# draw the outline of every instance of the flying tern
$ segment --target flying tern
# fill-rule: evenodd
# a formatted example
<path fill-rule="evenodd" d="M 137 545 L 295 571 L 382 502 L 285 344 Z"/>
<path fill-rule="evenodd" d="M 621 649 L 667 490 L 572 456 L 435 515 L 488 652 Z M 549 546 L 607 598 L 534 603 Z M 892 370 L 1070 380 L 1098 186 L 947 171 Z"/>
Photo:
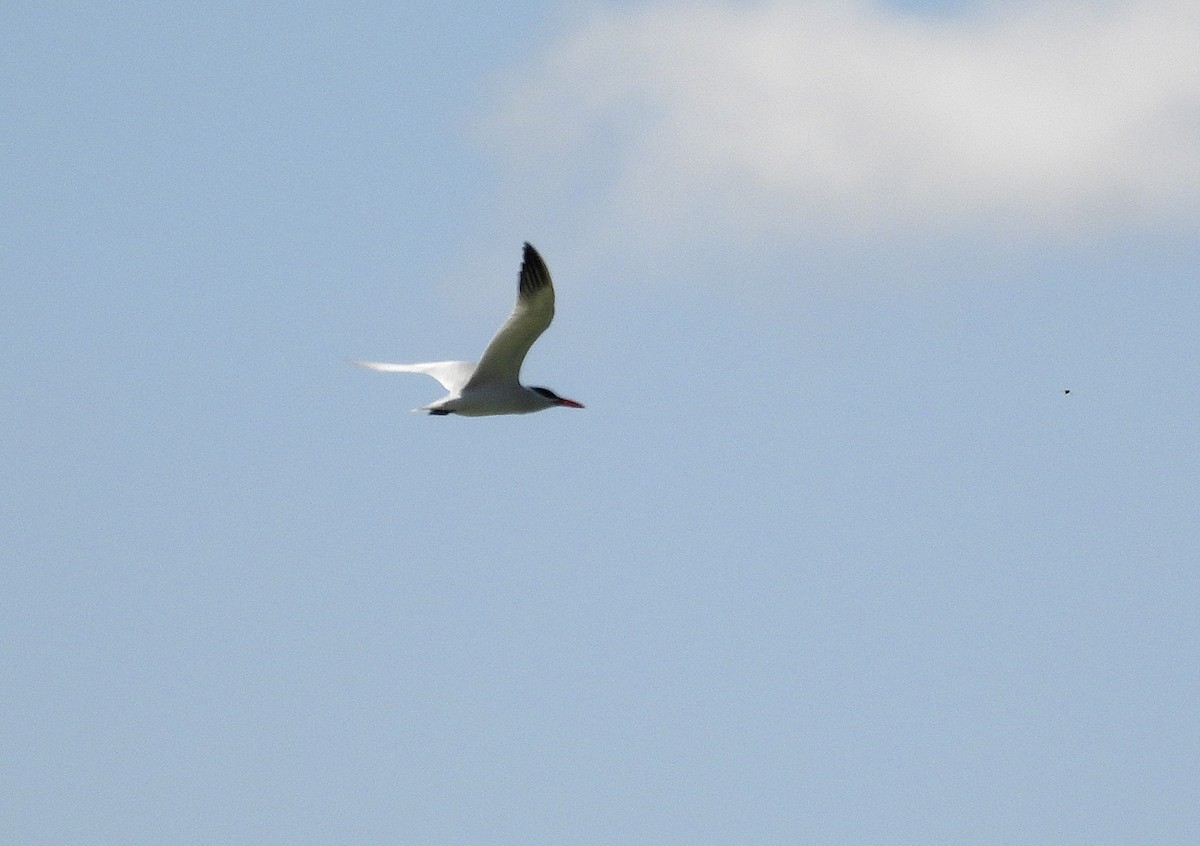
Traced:
<path fill-rule="evenodd" d="M 520 369 L 529 349 L 553 320 L 555 296 L 548 268 L 536 249 L 526 242 L 519 278 L 518 295 L 514 310 L 489 343 L 478 363 L 453 361 L 407 364 L 354 361 L 361 366 L 384 372 L 423 373 L 436 379 L 449 393 L 444 398 L 414 410 L 436 415 L 480 416 L 530 413 L 553 407 L 584 408 L 579 402 L 561 397 L 545 387 L 527 387 L 519 383 Z"/>

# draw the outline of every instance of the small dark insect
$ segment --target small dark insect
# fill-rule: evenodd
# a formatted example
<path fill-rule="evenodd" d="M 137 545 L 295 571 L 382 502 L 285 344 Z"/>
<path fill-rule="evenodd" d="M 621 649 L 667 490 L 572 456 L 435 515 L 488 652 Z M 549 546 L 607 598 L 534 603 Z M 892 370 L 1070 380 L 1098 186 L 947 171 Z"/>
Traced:
<path fill-rule="evenodd" d="M 1064 395 L 1070 394 L 1070 389 L 1064 389 L 1063 391 Z"/>

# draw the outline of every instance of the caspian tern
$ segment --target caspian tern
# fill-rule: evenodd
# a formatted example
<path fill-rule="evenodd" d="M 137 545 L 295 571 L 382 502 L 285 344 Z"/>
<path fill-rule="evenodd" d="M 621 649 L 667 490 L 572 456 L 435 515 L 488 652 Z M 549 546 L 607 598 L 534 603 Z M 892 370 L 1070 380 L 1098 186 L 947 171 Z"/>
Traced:
<path fill-rule="evenodd" d="M 489 343 L 478 363 L 457 361 L 405 364 L 358 361 L 353 362 L 376 371 L 422 373 L 433 377 L 449 392 L 446 397 L 413 411 L 427 411 L 433 415 L 481 416 L 530 413 L 557 406 L 583 409 L 583 404 L 559 396 L 547 388 L 522 386 L 519 381 L 520 369 L 529 349 L 553 320 L 555 296 L 548 267 L 536 250 L 526 241 L 519 279 L 518 297 L 513 312 Z"/>

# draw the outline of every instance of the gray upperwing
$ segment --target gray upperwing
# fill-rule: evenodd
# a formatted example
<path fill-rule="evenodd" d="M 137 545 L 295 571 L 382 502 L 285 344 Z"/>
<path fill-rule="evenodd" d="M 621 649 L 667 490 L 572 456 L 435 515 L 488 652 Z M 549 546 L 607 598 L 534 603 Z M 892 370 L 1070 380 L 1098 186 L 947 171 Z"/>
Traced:
<path fill-rule="evenodd" d="M 525 243 L 519 282 L 519 292 L 514 310 L 487 346 L 468 384 L 474 386 L 488 382 L 518 381 L 520 369 L 531 346 L 550 324 L 554 315 L 554 292 L 549 271 L 543 259 L 529 243 Z"/>

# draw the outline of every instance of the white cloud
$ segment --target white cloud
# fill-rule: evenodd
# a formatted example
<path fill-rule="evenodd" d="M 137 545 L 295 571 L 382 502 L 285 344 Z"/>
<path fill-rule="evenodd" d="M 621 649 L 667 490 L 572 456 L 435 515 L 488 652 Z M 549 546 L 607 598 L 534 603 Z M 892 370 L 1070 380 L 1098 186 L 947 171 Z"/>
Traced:
<path fill-rule="evenodd" d="M 744 236 L 785 231 L 823 237 L 967 230 L 1071 238 L 1125 225 L 1194 224 L 1200 202 L 1200 5 L 1193 0 L 1117 0 L 1094 4 L 1036 2 L 940 17 L 907 14 L 854 0 L 815 0 L 752 6 L 658 3 L 636 10 L 596 14 L 509 77 L 483 136 L 520 184 L 524 201 L 554 211 L 591 209 L 593 226 L 623 237 L 635 233 Z"/>

